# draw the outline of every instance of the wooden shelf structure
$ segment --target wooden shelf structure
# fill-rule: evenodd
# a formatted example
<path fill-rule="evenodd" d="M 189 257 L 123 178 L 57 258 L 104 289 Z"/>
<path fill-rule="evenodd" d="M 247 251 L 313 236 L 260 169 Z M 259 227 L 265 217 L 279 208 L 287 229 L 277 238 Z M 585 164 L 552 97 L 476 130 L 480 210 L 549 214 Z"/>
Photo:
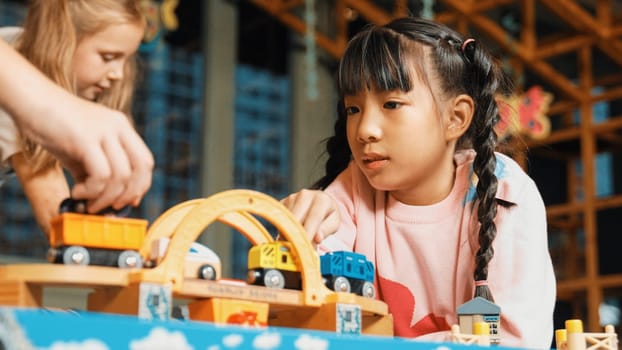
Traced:
<path fill-rule="evenodd" d="M 575 317 L 586 320 L 586 329 L 594 331 L 600 329 L 598 311 L 606 288 L 622 288 L 622 275 L 599 275 L 597 214 L 599 210 L 622 207 L 622 194 L 598 199 L 596 192 L 595 155 L 601 152 L 620 152 L 622 148 L 622 116 L 609 115 L 606 121 L 597 122 L 593 121 L 593 107 L 600 102 L 622 106 L 622 3 L 615 0 L 449 0 L 423 1 L 389 0 L 336 0 L 329 2 L 315 1 L 318 16 L 324 16 L 323 25 L 314 27 L 316 45 L 336 59 L 341 55 L 356 23 L 364 22 L 382 24 L 393 18 L 411 13 L 433 13 L 435 19 L 446 24 L 464 34 L 470 33 L 493 48 L 493 53 L 509 62 L 512 72 L 525 89 L 529 85 L 539 85 L 554 95 L 554 101 L 548 111 L 554 128 L 545 140 L 521 140 L 515 144 L 529 151 L 515 154 L 515 158 L 526 167 L 532 154 L 566 163 L 567 202 L 548 206 L 548 217 L 552 228 L 567 230 L 570 237 L 575 237 L 579 229 L 584 236 L 584 244 L 572 241 L 569 247 L 561 253 L 572 261 L 556 268 L 565 272 L 559 281 L 558 296 L 585 305 L 585 314 L 578 306 Z M 298 33 L 304 34 L 306 29 L 304 0 L 248 0 Z M 577 176 L 574 165 L 579 160 L 582 166 L 581 177 Z M 576 198 L 577 189 L 582 192 L 581 200 Z"/>

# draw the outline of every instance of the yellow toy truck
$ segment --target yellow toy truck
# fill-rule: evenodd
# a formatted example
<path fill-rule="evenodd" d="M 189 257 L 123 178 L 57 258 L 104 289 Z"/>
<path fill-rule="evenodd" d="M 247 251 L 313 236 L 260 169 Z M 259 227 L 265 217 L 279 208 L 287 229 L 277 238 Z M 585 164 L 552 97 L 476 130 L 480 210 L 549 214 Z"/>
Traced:
<path fill-rule="evenodd" d="M 290 243 L 285 241 L 275 241 L 254 246 L 249 250 L 248 257 L 248 268 L 247 281 L 249 284 L 265 286 L 271 288 L 301 289 L 300 269 L 298 266 L 295 255 L 292 252 Z"/>

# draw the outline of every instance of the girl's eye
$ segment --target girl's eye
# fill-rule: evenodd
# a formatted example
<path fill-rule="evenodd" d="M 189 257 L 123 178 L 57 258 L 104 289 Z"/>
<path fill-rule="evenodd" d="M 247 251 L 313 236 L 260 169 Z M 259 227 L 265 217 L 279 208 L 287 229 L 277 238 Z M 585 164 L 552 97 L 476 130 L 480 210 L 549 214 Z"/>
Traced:
<path fill-rule="evenodd" d="M 352 115 L 358 113 L 359 111 L 358 107 L 356 107 L 350 106 L 345 108 L 346 115 Z"/>
<path fill-rule="evenodd" d="M 401 105 L 401 103 L 394 101 L 389 101 L 384 104 L 384 108 L 389 109 L 396 109 L 400 107 Z"/>
<path fill-rule="evenodd" d="M 109 62 L 115 59 L 115 55 L 113 54 L 102 54 L 102 58 L 104 62 Z"/>

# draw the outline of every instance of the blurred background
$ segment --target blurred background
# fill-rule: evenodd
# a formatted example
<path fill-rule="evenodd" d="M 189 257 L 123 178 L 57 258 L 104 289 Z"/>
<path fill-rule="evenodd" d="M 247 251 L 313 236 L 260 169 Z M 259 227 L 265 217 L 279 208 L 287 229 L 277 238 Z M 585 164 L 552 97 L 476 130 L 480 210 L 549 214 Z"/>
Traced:
<path fill-rule="evenodd" d="M 569 318 L 583 318 L 587 330 L 598 332 L 603 324 L 614 324 L 620 331 L 620 304 L 622 297 L 622 233 L 616 218 L 622 216 L 622 3 L 618 0 L 210 0 L 143 0 L 150 26 L 139 53 L 142 74 L 134 105 L 136 126 L 157 159 L 152 188 L 131 215 L 152 221 L 167 209 L 186 200 L 204 197 L 231 188 L 249 188 L 280 198 L 310 184 L 322 174 L 322 140 L 331 135 L 336 105 L 333 72 L 348 39 L 368 23 L 384 23 L 397 16 L 412 15 L 435 19 L 487 45 L 516 83 L 515 93 L 509 103 L 514 108 L 503 115 L 507 126 L 499 132 L 506 146 L 500 149 L 516 159 L 536 182 L 544 198 L 549 222 L 549 242 L 558 280 L 558 300 L 555 317 L 557 329 Z M 16 178 L 0 187 L 0 262 L 44 260 L 48 246 L 47 240 L 38 228 Z M 250 245 L 242 235 L 215 223 L 199 239 L 217 251 L 224 263 L 225 275 L 242 279 L 246 272 L 246 255 Z M 24 18 L 27 0 L 0 0 L 0 26 L 19 26 Z"/>

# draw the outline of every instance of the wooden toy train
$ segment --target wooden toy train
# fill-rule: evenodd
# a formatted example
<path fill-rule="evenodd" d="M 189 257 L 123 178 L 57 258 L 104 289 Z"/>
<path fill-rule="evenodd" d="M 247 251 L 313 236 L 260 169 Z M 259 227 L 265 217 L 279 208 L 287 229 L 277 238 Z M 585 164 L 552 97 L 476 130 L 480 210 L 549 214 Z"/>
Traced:
<path fill-rule="evenodd" d="M 72 265 L 92 265 L 115 266 L 122 268 L 136 268 L 156 266 L 166 254 L 169 239 L 164 238 L 153 241 L 149 261 L 143 261 L 139 252 L 144 240 L 147 228 L 147 220 L 115 216 L 111 211 L 94 215 L 85 213 L 85 203 L 77 201 L 67 200 L 61 204 L 60 215 L 53 219 L 50 235 L 50 248 L 47 256 L 50 262 Z M 247 282 L 253 285 L 259 285 L 274 288 L 301 289 L 300 264 L 288 241 L 274 241 L 254 246 L 249 250 Z M 320 258 L 320 267 L 323 280 L 326 286 L 332 290 L 340 292 L 353 293 L 374 299 L 377 293 L 374 284 L 374 266 L 365 256 L 354 252 L 338 251 L 324 254 Z M 191 247 L 185 261 L 184 276 L 212 280 L 221 278 L 221 261 L 214 251 L 205 246 L 195 242 Z"/>
<path fill-rule="evenodd" d="M 252 247 L 248 254 L 248 271 L 247 280 L 249 284 L 260 285 L 272 288 L 302 289 L 299 266 L 293 253 L 289 242 L 281 241 L 275 241 Z M 365 297 L 374 298 L 376 294 L 374 283 L 374 265 L 368 261 L 364 255 L 345 251 L 338 251 L 324 254 L 320 258 L 320 268 L 324 282 L 328 288 L 340 292 L 351 292 Z"/>
<path fill-rule="evenodd" d="M 86 202 L 67 199 L 60 204 L 60 214 L 52 219 L 49 237 L 50 247 L 48 251 L 48 258 L 49 262 L 80 265 L 92 265 L 115 266 L 126 268 L 138 268 L 143 266 L 143 260 L 138 252 L 143 243 L 147 227 L 147 220 L 119 217 L 110 212 L 93 215 L 86 214 Z"/>

